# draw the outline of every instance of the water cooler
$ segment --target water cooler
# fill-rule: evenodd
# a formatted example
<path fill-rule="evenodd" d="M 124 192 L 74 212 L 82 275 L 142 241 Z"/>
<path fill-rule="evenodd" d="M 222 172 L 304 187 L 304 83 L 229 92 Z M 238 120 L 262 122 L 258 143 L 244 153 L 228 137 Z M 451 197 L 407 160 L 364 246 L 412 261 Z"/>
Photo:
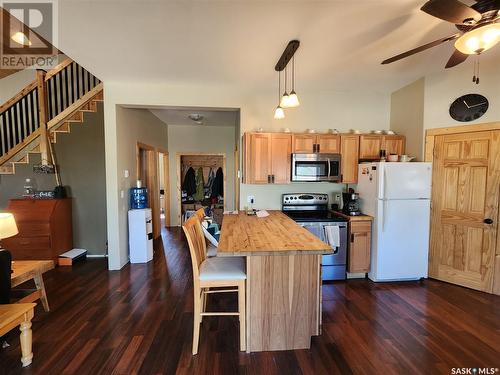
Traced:
<path fill-rule="evenodd" d="M 145 209 L 132 209 L 128 211 L 129 233 L 129 240 L 130 262 L 133 263 L 145 263 L 151 261 L 153 258 L 153 237 L 152 214 L 151 209 L 147 208 Z"/>

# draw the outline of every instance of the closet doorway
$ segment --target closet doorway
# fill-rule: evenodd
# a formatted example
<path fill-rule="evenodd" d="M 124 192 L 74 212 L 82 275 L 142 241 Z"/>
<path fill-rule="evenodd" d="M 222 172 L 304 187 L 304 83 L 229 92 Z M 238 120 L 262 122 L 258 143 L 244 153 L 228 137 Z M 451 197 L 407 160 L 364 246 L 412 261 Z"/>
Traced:
<path fill-rule="evenodd" d="M 157 153 L 154 147 L 138 142 L 136 148 L 136 158 L 137 168 L 136 179 L 141 181 L 143 185 L 148 189 L 148 196 L 149 206 L 152 211 L 153 237 L 158 238 L 161 233 L 161 222 L 160 218 L 159 195 L 160 197 L 158 178 L 158 168 Z"/>
<path fill-rule="evenodd" d="M 198 209 L 202 207 L 210 207 L 214 213 L 214 216 L 221 219 L 223 213 L 227 208 L 227 201 L 226 197 L 227 187 L 227 182 L 226 155 L 223 153 L 209 153 L 184 152 L 176 154 L 177 178 L 177 197 L 178 217 L 179 223 L 183 223 L 186 216 Z M 203 178 L 203 190 L 200 183 Z"/>

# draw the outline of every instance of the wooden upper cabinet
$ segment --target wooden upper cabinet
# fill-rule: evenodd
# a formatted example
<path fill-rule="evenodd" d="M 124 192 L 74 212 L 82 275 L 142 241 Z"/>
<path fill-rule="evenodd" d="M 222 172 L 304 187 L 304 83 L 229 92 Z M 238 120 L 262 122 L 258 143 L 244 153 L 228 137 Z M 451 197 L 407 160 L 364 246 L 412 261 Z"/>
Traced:
<path fill-rule="evenodd" d="M 362 159 L 376 160 L 380 158 L 380 151 L 382 148 L 382 136 L 376 135 L 362 135 L 358 138 L 360 139 L 359 150 L 359 158 Z"/>
<path fill-rule="evenodd" d="M 341 149 L 341 163 L 342 183 L 357 183 L 358 178 L 359 150 L 359 135 L 343 135 L 340 137 Z"/>
<path fill-rule="evenodd" d="M 340 153 L 340 136 L 338 135 L 329 134 L 327 135 L 318 135 L 317 138 L 318 152 L 321 153 Z"/>
<path fill-rule="evenodd" d="M 405 151 L 405 137 L 400 135 L 360 135 L 360 144 L 359 159 L 366 160 L 380 160 L 380 150 L 386 150 L 386 155 L 393 154 L 402 155 Z"/>
<path fill-rule="evenodd" d="M 385 135 L 383 138 L 383 143 L 382 147 L 386 150 L 386 155 L 393 154 L 402 155 L 405 151 L 405 138 L 404 136 L 394 135 Z"/>
<path fill-rule="evenodd" d="M 292 139 L 293 147 L 293 153 L 340 153 L 340 136 L 333 134 L 293 134 Z"/>
<path fill-rule="evenodd" d="M 269 177 L 271 174 L 271 133 L 245 133 L 245 169 L 244 173 L 245 177 L 245 182 L 255 184 L 267 184 L 269 181 Z"/>
<path fill-rule="evenodd" d="M 283 134 L 277 133 L 271 135 L 271 168 L 272 182 L 276 184 L 283 184 L 290 183 L 292 143 L 292 136 L 289 134 Z"/>
<path fill-rule="evenodd" d="M 266 184 L 270 183 L 283 184 L 290 182 L 290 176 L 292 145 L 292 138 L 291 134 L 275 133 L 245 133 L 244 137 L 245 151 L 244 182 L 251 184 Z"/>
<path fill-rule="evenodd" d="M 296 153 L 315 153 L 315 148 L 316 140 L 317 136 L 314 134 L 292 134 L 293 152 Z"/>

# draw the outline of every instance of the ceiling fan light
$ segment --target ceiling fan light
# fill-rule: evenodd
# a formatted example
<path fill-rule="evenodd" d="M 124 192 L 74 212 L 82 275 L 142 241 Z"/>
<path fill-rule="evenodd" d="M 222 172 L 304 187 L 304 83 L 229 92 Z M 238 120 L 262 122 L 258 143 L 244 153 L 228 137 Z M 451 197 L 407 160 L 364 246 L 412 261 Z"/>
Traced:
<path fill-rule="evenodd" d="M 289 108 L 289 97 L 288 93 L 285 92 L 282 97 L 279 106 L 283 108 Z"/>
<path fill-rule="evenodd" d="M 292 108 L 294 107 L 298 107 L 300 104 L 298 97 L 294 90 L 293 89 L 290 93 L 290 94 L 288 97 L 288 107 Z"/>
<path fill-rule="evenodd" d="M 12 40 L 17 43 L 24 46 L 31 46 L 32 44 L 32 43 L 24 33 L 20 32 L 15 32 L 11 37 Z"/>
<path fill-rule="evenodd" d="M 500 23 L 491 23 L 486 25 L 478 27 L 466 33 L 456 40 L 455 45 L 456 49 L 465 54 L 478 54 L 493 47 L 500 42 Z"/>
<path fill-rule="evenodd" d="M 286 116 L 285 115 L 283 108 L 281 106 L 277 106 L 274 113 L 274 118 L 277 119 L 282 119 Z"/>

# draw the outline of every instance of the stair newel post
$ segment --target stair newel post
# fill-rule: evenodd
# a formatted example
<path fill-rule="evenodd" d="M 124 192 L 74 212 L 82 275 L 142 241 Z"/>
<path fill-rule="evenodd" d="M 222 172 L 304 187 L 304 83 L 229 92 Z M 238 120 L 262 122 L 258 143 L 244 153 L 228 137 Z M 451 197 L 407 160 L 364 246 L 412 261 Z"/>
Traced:
<path fill-rule="evenodd" d="M 40 149 L 42 165 L 46 165 L 51 164 L 51 156 L 49 150 L 49 137 L 47 125 L 48 121 L 49 121 L 48 116 L 47 93 L 45 82 L 46 71 L 42 70 L 37 70 L 37 80 L 38 98 L 38 102 L 40 133 Z"/>

